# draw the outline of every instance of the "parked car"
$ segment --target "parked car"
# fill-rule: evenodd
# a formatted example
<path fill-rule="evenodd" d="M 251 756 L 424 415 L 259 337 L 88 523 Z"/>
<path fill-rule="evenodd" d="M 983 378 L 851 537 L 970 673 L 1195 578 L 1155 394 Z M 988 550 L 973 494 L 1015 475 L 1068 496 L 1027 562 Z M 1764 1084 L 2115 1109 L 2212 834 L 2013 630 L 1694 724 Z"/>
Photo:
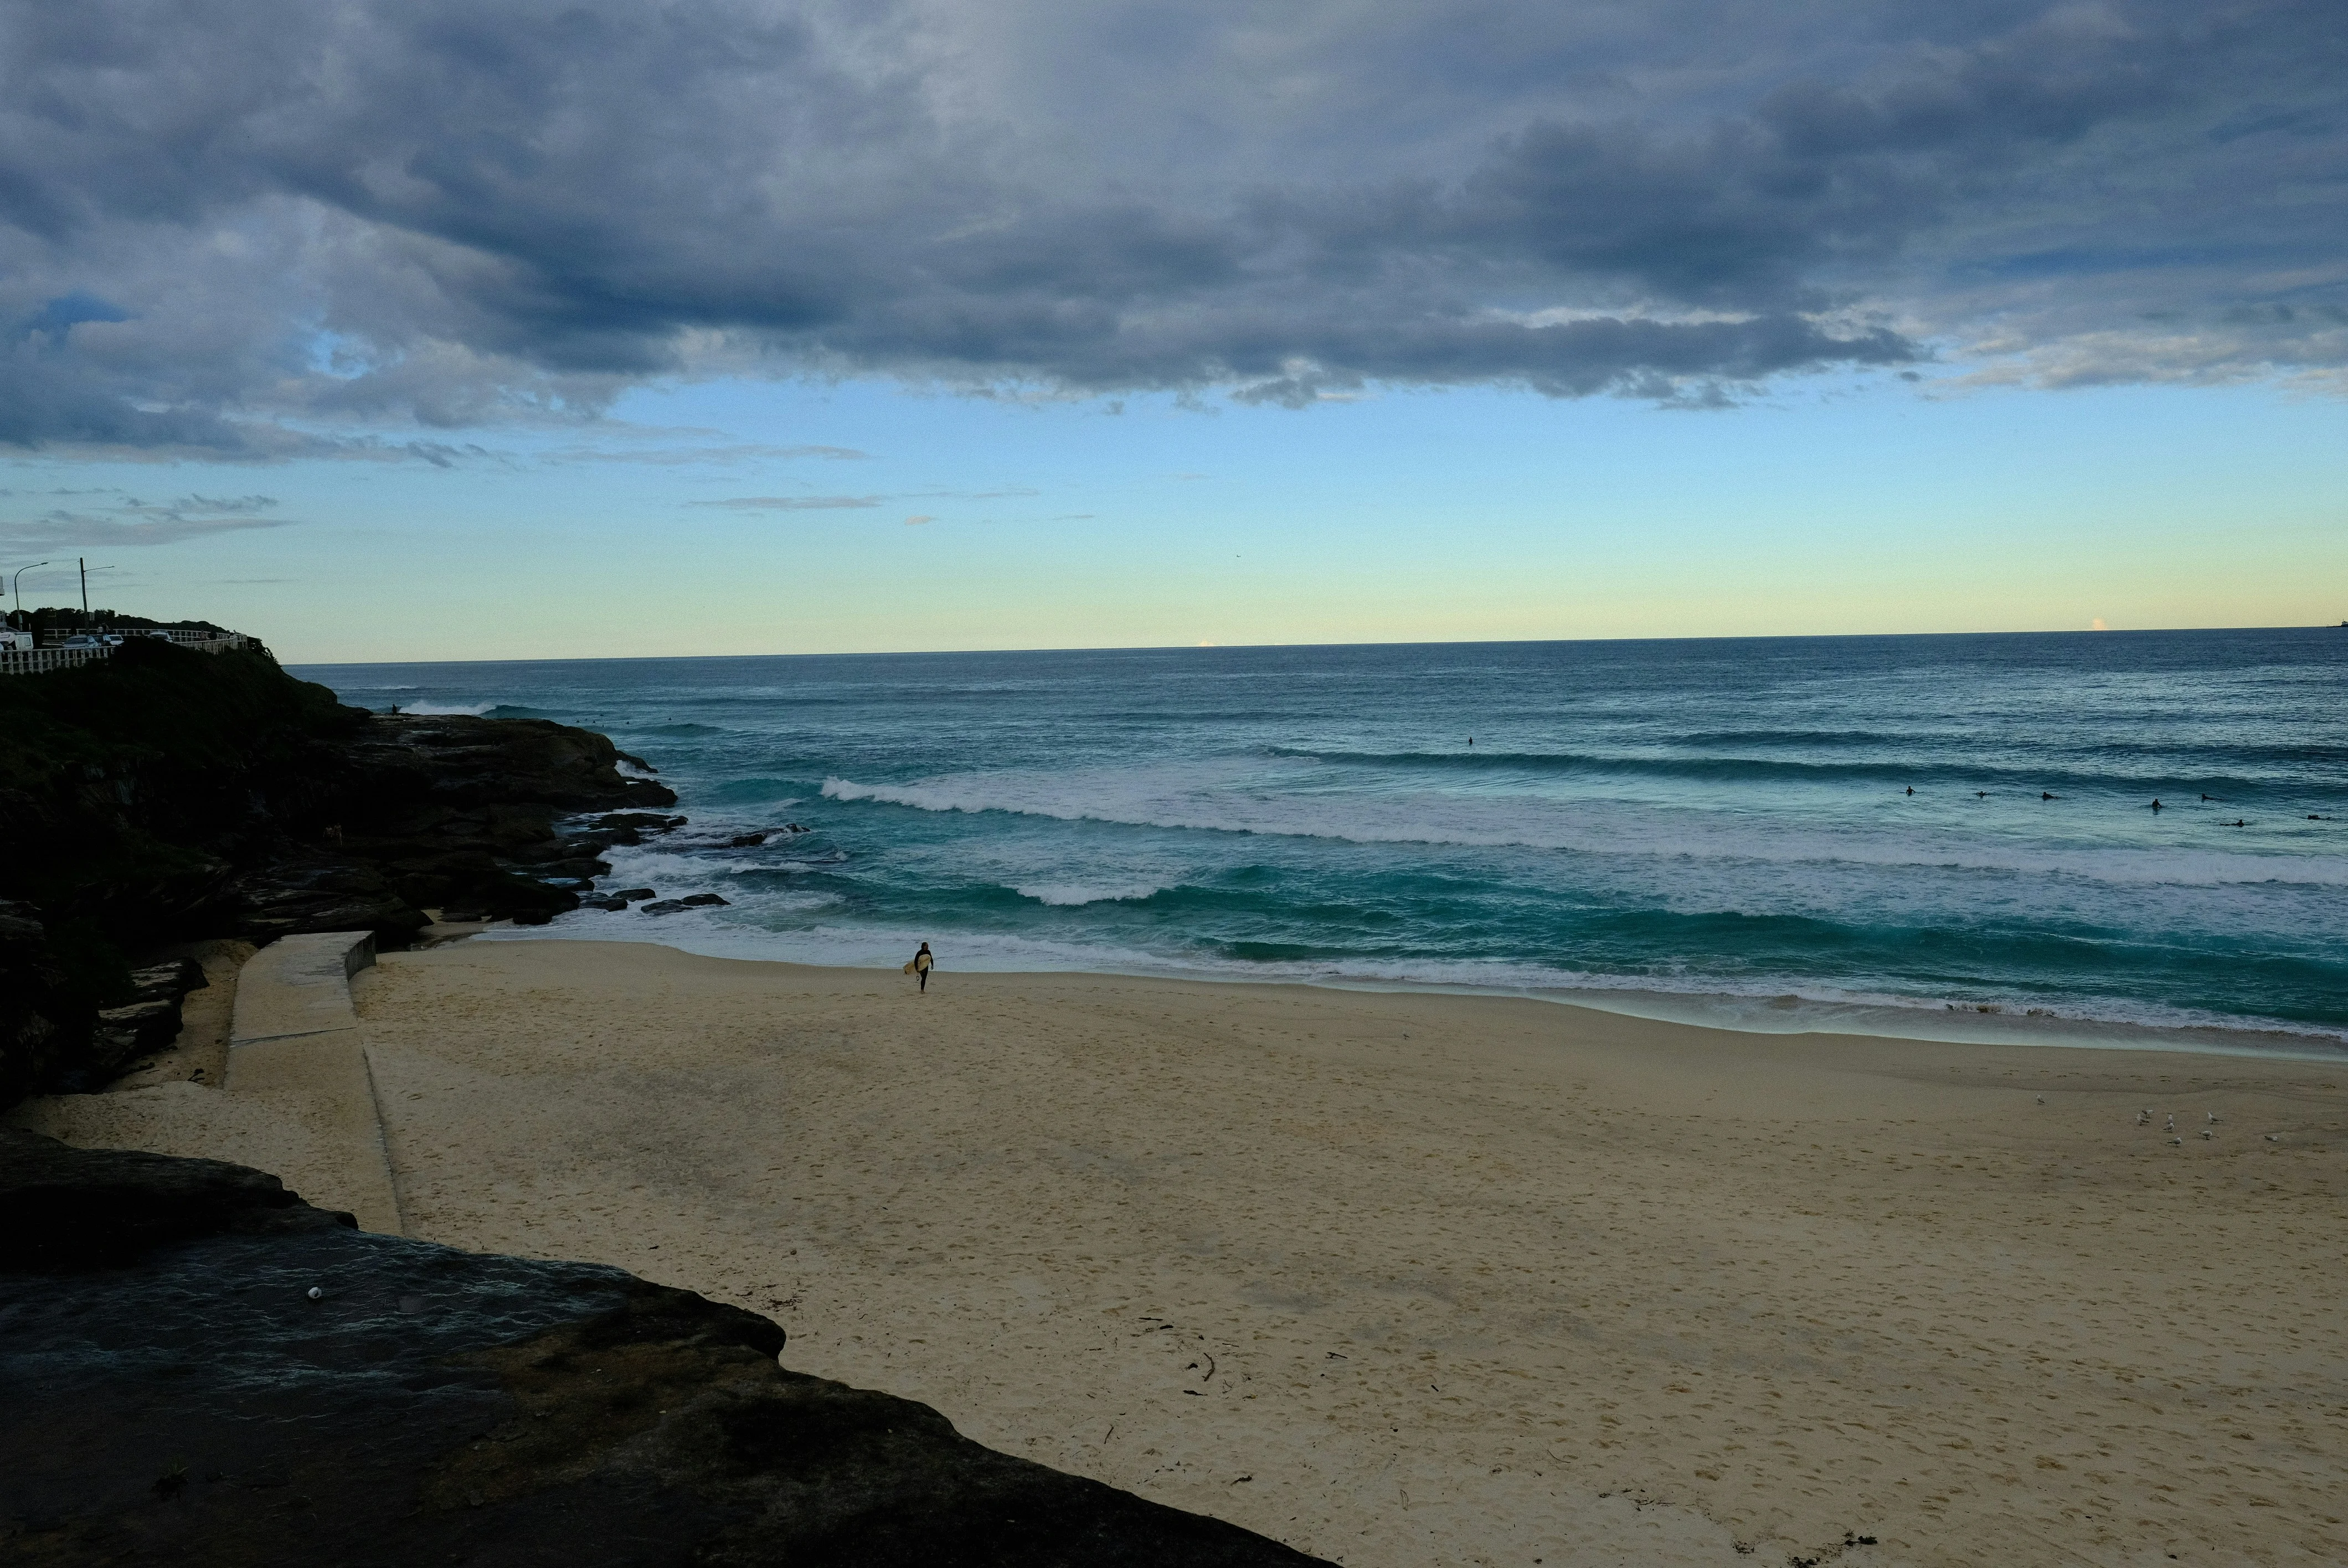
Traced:
<path fill-rule="evenodd" d="M 36 637 L 30 632 L 17 630 L 12 628 L 0 627 L 0 651 L 31 651 L 36 645 Z"/>

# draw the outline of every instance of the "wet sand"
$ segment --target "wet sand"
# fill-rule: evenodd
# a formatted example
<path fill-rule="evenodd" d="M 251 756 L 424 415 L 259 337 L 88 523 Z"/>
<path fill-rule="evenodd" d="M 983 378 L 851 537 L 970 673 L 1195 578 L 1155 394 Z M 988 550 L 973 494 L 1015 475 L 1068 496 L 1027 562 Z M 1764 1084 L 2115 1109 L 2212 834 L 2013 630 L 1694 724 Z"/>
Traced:
<path fill-rule="evenodd" d="M 1722 1032 L 1529 1001 L 1059 975 L 937 975 L 924 997 L 907 976 L 702 958 L 641 944 L 475 941 L 385 958 L 355 989 L 410 1232 L 458 1246 L 605 1261 L 774 1316 L 791 1332 L 787 1365 L 930 1402 L 980 1441 L 1242 1524 L 1347 1563 L 2339 1563 L 2348 1546 L 2348 1063 Z M 18 1118 L 75 1138 L 210 1153 L 180 1104 L 216 1091 L 179 1085 L 37 1102 Z"/>

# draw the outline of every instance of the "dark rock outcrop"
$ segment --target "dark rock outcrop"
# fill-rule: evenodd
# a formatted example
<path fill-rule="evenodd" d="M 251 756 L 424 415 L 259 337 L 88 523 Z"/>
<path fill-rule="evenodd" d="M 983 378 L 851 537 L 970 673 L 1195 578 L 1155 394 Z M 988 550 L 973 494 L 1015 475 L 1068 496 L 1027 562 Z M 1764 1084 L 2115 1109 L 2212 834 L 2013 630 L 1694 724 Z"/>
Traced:
<path fill-rule="evenodd" d="M 86 1059 L 96 1023 L 96 1008 L 87 996 L 76 996 L 62 965 L 47 945 L 47 929 L 39 910 L 26 902 L 0 902 L 0 1105 L 15 1102 L 39 1084 L 52 1080 L 74 1061 Z"/>
<path fill-rule="evenodd" d="M 352 774 L 343 748 L 366 726 L 366 713 L 341 706 L 324 688 L 293 680 L 261 650 L 207 654 L 138 639 L 105 661 L 66 671 L 0 680 L 0 811 L 9 828 L 9 854 L 0 857 L 0 896 L 35 904 L 67 973 L 93 970 L 98 942 L 129 952 L 159 942 L 232 932 L 200 927 L 221 916 L 227 882 L 242 870 L 283 860 L 315 841 Z M 122 989 L 119 959 L 102 989 Z"/>
<path fill-rule="evenodd" d="M 94 1087 L 171 1021 L 174 1009 L 142 993 L 128 956 L 183 940 L 230 936 L 263 942 L 297 932 L 368 928 L 385 948 L 403 947 L 438 906 L 537 924 L 578 906 L 578 892 L 548 883 L 606 874 L 601 854 L 626 834 L 669 830 L 683 821 L 644 809 L 675 804 L 664 785 L 621 774 L 622 755 L 604 736 L 542 721 L 378 714 L 342 705 L 326 688 L 293 679 L 258 646 L 214 655 L 137 638 L 103 662 L 0 682 L 0 818 L 8 834 L 0 862 L 0 1107 L 44 1088 Z M 594 827 L 566 826 L 578 814 L 604 814 Z"/>
<path fill-rule="evenodd" d="M 664 816 L 654 814 L 638 813 L 615 813 L 607 815 L 598 819 L 597 825 L 605 830 L 661 833 L 686 825 L 687 818 L 681 816 Z"/>
<path fill-rule="evenodd" d="M 345 749 L 351 779 L 337 799 L 345 816 L 335 825 L 343 853 L 376 869 L 387 891 L 411 908 L 453 905 L 497 917 L 537 924 L 579 906 L 575 890 L 549 885 L 547 877 L 580 880 L 609 873 L 599 854 L 619 839 L 601 827 L 565 834 L 560 827 L 565 816 L 618 806 L 673 804 L 675 795 L 663 785 L 619 774 L 620 753 L 604 735 L 539 720 L 495 720 L 468 715 L 373 715 Z"/>
<path fill-rule="evenodd" d="M 612 811 L 616 807 L 673 804 L 676 797 L 666 787 L 647 780 L 624 778 L 617 772 L 621 755 L 606 736 L 543 720 L 491 719 L 467 715 L 370 715 L 372 722 L 350 747 L 351 759 L 379 784 L 386 799 L 407 804 L 427 799 L 438 805 L 459 809 L 528 804 L 571 812 Z"/>
<path fill-rule="evenodd" d="M 269 1176 L 212 1163 L 74 1150 L 30 1133 L 0 1132 L 0 1557 L 30 1565 L 176 1563 L 202 1568 L 440 1563 L 973 1568 L 1241 1568 L 1314 1562 L 1269 1540 L 979 1447 L 928 1407 L 782 1369 L 783 1331 L 766 1319 L 609 1268 L 477 1255 L 348 1229 L 348 1219 L 304 1206 Z"/>
<path fill-rule="evenodd" d="M 365 860 L 345 856 L 299 854 L 257 867 L 231 882 L 221 924 L 259 944 L 286 935 L 331 930 L 370 929 L 385 943 L 396 946 L 427 921 L 384 871 Z"/>
<path fill-rule="evenodd" d="M 98 1010 L 89 1057 L 78 1075 L 83 1081 L 75 1087 L 96 1088 L 129 1067 L 138 1057 L 167 1047 L 180 1030 L 182 1000 L 189 992 L 209 986 L 201 963 L 183 957 L 130 970 L 130 1000 Z"/>
<path fill-rule="evenodd" d="M 77 1092 L 95 1089 L 129 1068 L 139 1057 L 167 1046 L 180 1030 L 182 998 L 208 983 L 201 964 L 185 957 L 124 971 L 117 977 L 73 977 L 50 948 L 48 927 L 35 907 L 22 902 L 0 902 L 0 1104 L 11 1103 L 39 1088 Z"/>

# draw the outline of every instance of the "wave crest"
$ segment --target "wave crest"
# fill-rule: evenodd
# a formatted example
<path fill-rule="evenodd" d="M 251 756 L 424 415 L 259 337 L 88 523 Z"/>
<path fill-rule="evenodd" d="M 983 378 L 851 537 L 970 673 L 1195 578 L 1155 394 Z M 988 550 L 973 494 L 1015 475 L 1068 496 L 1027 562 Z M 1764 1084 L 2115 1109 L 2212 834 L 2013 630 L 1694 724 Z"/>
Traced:
<path fill-rule="evenodd" d="M 2348 886 L 2348 860 L 2287 858 L 2216 849 L 2004 845 L 1902 830 L 1880 833 L 1769 826 L 1619 810 L 1610 804 L 1430 793 L 1334 798 L 1242 787 L 1220 774 L 1175 766 L 1060 774 L 987 774 L 946 776 L 901 784 L 869 784 L 834 776 L 822 782 L 823 797 L 942 813 L 990 813 L 1179 831 L 1272 835 L 1369 845 L 1550 851 L 1625 859 L 1787 866 L 1849 866 L 2032 876 L 2135 886 Z"/>
<path fill-rule="evenodd" d="M 2099 791 L 2192 794 L 2222 790 L 2229 799 L 2260 800 L 2273 791 L 2271 783 L 2230 774 L 2130 771 L 2120 767 L 2091 774 L 2060 764 L 2041 769 L 1921 760 L 1813 762 L 1789 758 L 1488 751 L 1354 751 L 1342 748 L 1266 747 L 1267 756 L 1333 765 L 1437 773 L 1521 774 L 1564 776 L 1650 778 L 1704 784 L 1853 784 L 1943 786 L 1961 796 L 1980 784 L 2028 795 L 2042 789 L 2081 794 Z"/>
<path fill-rule="evenodd" d="M 1168 890 L 1165 886 L 1155 883 L 1138 883 L 1105 886 L 1069 883 L 1016 886 L 1013 890 L 1021 896 L 1051 907 L 1079 907 L 1097 903 L 1141 901 Z"/>

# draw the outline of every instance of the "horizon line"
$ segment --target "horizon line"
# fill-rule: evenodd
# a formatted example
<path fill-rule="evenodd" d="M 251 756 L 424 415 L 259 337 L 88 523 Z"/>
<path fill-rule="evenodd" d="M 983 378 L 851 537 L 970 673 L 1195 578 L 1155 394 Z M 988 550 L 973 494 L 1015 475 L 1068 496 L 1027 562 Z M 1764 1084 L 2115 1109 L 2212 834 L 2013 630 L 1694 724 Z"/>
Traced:
<path fill-rule="evenodd" d="M 1062 653 L 1190 652 L 1394 648 L 1529 647 L 1582 644 L 1732 642 L 2050 637 L 2113 638 L 2133 636 L 2322 630 L 2348 629 L 2348 620 L 2267 626 L 2098 629 L 2070 628 L 2016 630 L 1882 632 L 1756 633 L 1703 636 L 1468 639 L 1433 641 L 1152 643 L 1148 644 L 736 653 L 696 653 L 392 660 L 299 660 L 288 664 L 318 667 L 358 667 L 368 665 L 492 664 L 618 662 L 693 660 L 881 658 L 937 658 Z"/>

